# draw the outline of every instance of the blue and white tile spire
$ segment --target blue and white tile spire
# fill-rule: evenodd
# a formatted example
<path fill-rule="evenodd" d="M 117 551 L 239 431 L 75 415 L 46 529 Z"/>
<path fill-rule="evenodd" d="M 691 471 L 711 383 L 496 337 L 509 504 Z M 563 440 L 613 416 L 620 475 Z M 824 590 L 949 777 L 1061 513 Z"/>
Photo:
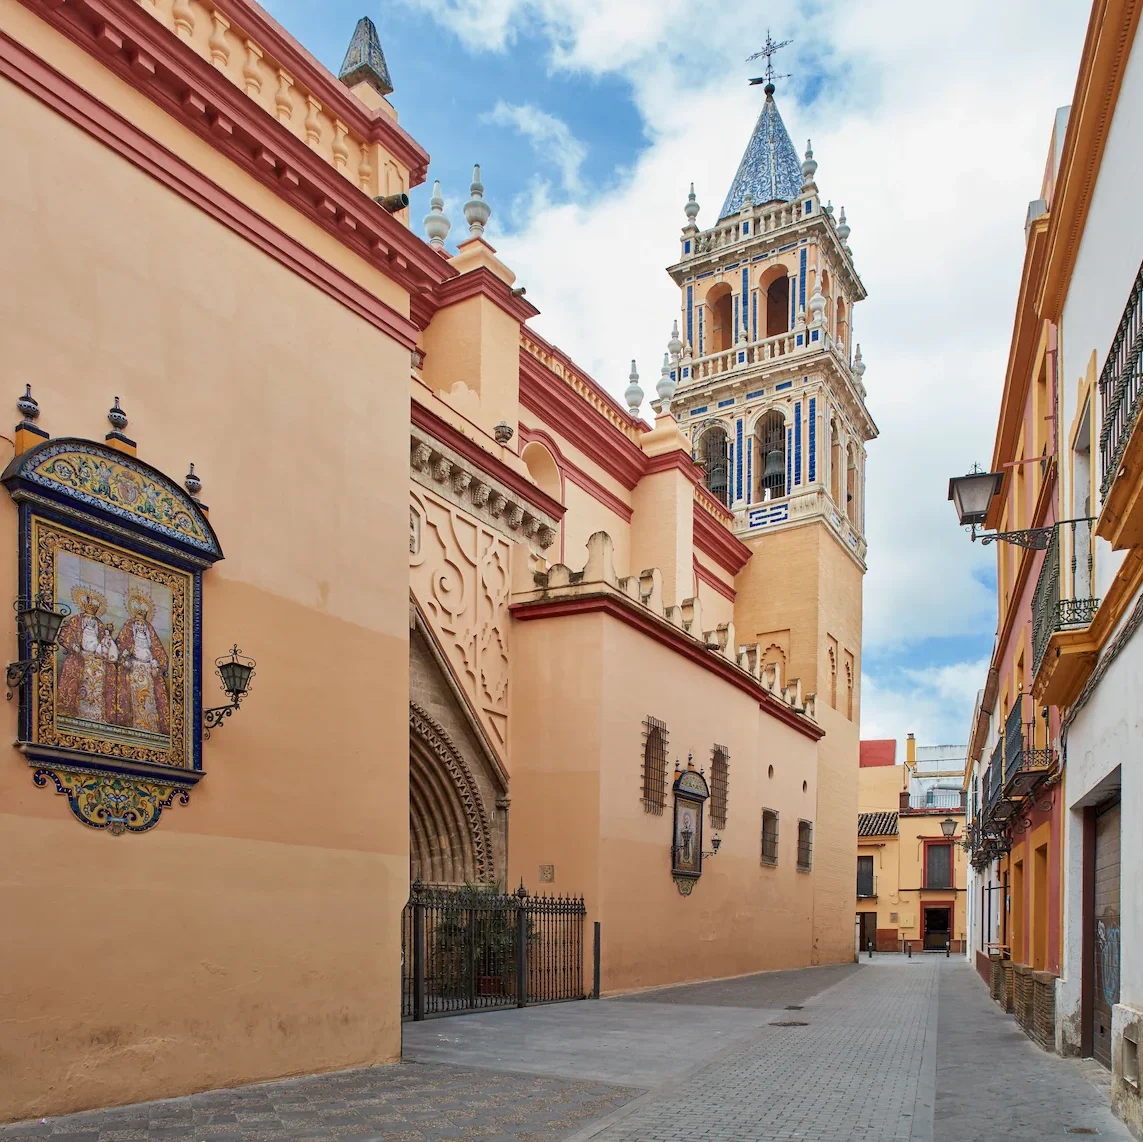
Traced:
<path fill-rule="evenodd" d="M 773 98 L 774 87 L 771 82 L 765 85 L 766 99 L 719 216 L 720 220 L 741 211 L 749 196 L 755 204 L 765 204 L 776 200 L 793 201 L 801 194 L 804 183 L 803 168 Z"/>

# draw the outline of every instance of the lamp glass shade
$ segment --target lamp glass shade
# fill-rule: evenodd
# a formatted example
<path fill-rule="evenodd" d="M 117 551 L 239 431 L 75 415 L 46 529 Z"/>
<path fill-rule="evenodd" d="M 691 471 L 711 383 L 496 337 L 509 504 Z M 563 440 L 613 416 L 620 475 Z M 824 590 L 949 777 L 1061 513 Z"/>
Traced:
<path fill-rule="evenodd" d="M 992 499 L 998 493 L 1003 477 L 1003 473 L 985 472 L 974 472 L 958 477 L 950 478 L 948 499 L 953 502 L 961 526 L 979 525 L 985 522 Z"/>
<path fill-rule="evenodd" d="M 50 646 L 55 644 L 65 615 L 52 609 L 38 605 L 21 609 L 18 613 L 18 618 L 24 630 L 33 642 L 43 646 Z"/>
<path fill-rule="evenodd" d="M 234 659 L 219 662 L 218 669 L 225 689 L 235 700 L 246 692 L 253 672 L 253 666 Z"/>
<path fill-rule="evenodd" d="M 722 842 L 722 838 L 716 834 L 712 839 L 712 847 L 714 854 L 718 852 Z"/>
<path fill-rule="evenodd" d="M 949 839 L 955 835 L 957 824 L 955 820 L 951 818 L 946 818 L 941 823 L 942 834 Z"/>

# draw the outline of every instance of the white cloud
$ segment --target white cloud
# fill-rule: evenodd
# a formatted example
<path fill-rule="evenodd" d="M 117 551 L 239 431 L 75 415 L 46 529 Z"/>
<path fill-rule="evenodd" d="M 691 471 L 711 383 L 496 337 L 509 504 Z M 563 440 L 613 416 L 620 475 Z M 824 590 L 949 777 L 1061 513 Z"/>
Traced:
<path fill-rule="evenodd" d="M 587 153 L 585 145 L 576 138 L 564 121 L 530 104 L 514 105 L 500 99 L 491 111 L 481 114 L 481 121 L 495 125 L 511 127 L 527 139 L 538 156 L 560 170 L 562 188 L 571 194 L 580 190 L 580 170 Z"/>
<path fill-rule="evenodd" d="M 861 699 L 861 738 L 892 738 L 898 740 L 898 759 L 902 760 L 906 735 L 913 732 L 919 744 L 966 744 L 976 696 L 983 684 L 988 665 L 988 658 L 943 666 L 889 672 L 885 675 L 874 675 L 868 670 L 863 671 Z"/>
<path fill-rule="evenodd" d="M 1040 187 L 1055 110 L 1071 98 L 1088 13 L 1072 0 L 966 0 L 961 5 L 926 7 L 898 0 L 820 0 L 809 9 L 786 1 L 766 13 L 775 34 L 796 39 L 781 67 L 799 76 L 778 90 L 782 114 L 798 149 L 812 135 L 822 196 L 847 207 L 857 267 L 870 294 L 855 312 L 854 328 L 868 364 L 869 406 L 882 434 L 868 446 L 866 646 L 901 648 L 935 636 L 992 634 L 996 601 L 980 579 L 993 564 L 995 550 L 969 544 L 946 501 L 947 478 L 989 460 L 1023 256 L 1025 209 Z M 542 312 L 536 329 L 565 349 L 614 394 L 622 394 L 631 357 L 653 378 L 681 299 L 662 268 L 676 259 L 687 184 L 694 179 L 705 225 L 713 222 L 758 112 L 759 92 L 746 86 L 746 57 L 765 33 L 763 25 L 744 32 L 719 1 L 595 0 L 409 0 L 456 29 L 475 50 L 510 44 L 517 27 L 549 38 L 551 69 L 620 73 L 631 85 L 648 144 L 612 190 L 556 205 L 538 201 L 496 236 L 496 244 Z M 869 723 L 895 735 L 911 709 L 914 731 L 963 738 L 985 664 L 974 662 L 972 684 L 934 698 L 931 685 L 899 675 L 866 682 Z M 799 106 L 796 83 L 825 70 L 823 87 L 812 105 Z M 502 222 L 513 215 L 489 193 Z"/>

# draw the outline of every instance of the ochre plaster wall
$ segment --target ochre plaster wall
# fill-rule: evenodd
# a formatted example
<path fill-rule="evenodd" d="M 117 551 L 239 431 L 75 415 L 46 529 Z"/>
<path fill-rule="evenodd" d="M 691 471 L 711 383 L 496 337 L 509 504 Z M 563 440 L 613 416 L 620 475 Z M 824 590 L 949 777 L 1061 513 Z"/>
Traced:
<path fill-rule="evenodd" d="M 399 915 L 407 893 L 407 351 L 23 93 L 0 80 L 0 116 L 7 126 L 0 231 L 7 278 L 21 287 L 3 291 L 0 354 L 12 376 L 31 383 L 50 433 L 102 439 L 111 398 L 119 395 L 142 458 L 179 480 L 194 459 L 227 558 L 204 576 L 204 660 L 237 643 L 258 659 L 257 678 L 244 706 L 204 747 L 205 776 L 186 807 L 173 806 L 150 833 L 115 837 L 83 827 L 53 790 L 35 788 L 27 761 L 9 746 L 0 751 L 0 913 L 0 1118 L 22 1118 L 286 1075 L 389 1061 L 399 1056 Z M 3 495 L 0 522 L 10 555 L 0 562 L 0 595 L 15 597 L 16 511 Z M 115 99 L 166 131 L 163 115 L 124 90 Z M 16 738 L 16 703 L 2 703 L 0 737 Z M 26 9 L 4 1 L 2 22 L 28 26 Z M 222 702 L 208 669 L 205 698 Z M 90 87 L 116 83 L 96 67 Z M 207 148 L 171 129 L 180 147 Z"/>
<path fill-rule="evenodd" d="M 513 666 L 515 738 L 509 863 L 512 877 L 534 884 L 541 864 L 556 864 L 556 891 L 586 894 L 590 920 L 601 920 L 603 991 L 612 992 L 809 964 L 815 873 L 795 870 L 798 819 L 813 820 L 818 796 L 814 742 L 759 710 L 757 701 L 610 616 L 582 615 L 517 624 Z M 709 774 L 712 745 L 726 745 L 730 755 L 729 811 L 720 854 L 704 861 L 704 873 L 690 897 L 681 897 L 670 875 L 672 798 L 661 816 L 645 812 L 642 803 L 643 719 L 651 714 L 668 724 L 668 784 L 676 759 L 685 766 L 688 751 Z M 778 867 L 761 866 L 761 813 L 764 806 L 781 814 Z M 709 850 L 711 835 L 708 804 L 703 845 Z M 852 914 L 845 923 L 852 958 Z M 671 933 L 668 939 L 647 940 L 651 933 Z M 564 870 L 583 868 L 576 881 Z M 559 691 L 560 702 L 544 700 Z"/>

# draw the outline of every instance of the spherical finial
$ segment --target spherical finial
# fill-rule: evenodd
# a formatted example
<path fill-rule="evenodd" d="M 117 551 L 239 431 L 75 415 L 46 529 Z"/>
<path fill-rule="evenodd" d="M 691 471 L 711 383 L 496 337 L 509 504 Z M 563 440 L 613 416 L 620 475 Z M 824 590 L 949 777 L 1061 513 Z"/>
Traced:
<path fill-rule="evenodd" d="M 803 175 L 803 185 L 808 185 L 812 183 L 818 167 L 817 163 L 813 156 L 812 145 L 812 141 L 808 139 L 804 160 L 801 167 Z"/>
<path fill-rule="evenodd" d="M 669 403 L 675 394 L 677 387 L 676 381 L 672 378 L 669 355 L 665 352 L 660 377 L 656 385 L 656 394 L 664 404 L 665 408 L 669 408 Z"/>
<path fill-rule="evenodd" d="M 644 391 L 639 384 L 639 376 L 636 369 L 636 363 L 634 358 L 631 362 L 631 370 L 629 376 L 629 382 L 624 395 L 630 411 L 633 415 L 638 413 L 644 398 Z"/>
<path fill-rule="evenodd" d="M 683 344 L 679 335 L 678 321 L 676 319 L 673 323 L 672 331 L 667 348 L 672 359 L 677 359 L 681 353 L 683 348 Z"/>
<path fill-rule="evenodd" d="M 430 245 L 437 249 L 443 249 L 446 237 L 451 227 L 450 221 L 443 213 L 443 201 L 440 180 L 435 180 L 433 188 L 433 194 L 430 200 L 430 213 L 425 216 L 423 224 Z"/>
<path fill-rule="evenodd" d="M 826 206 L 822 208 L 823 213 L 824 213 L 832 219 L 834 209 L 832 205 L 832 201 L 827 201 Z"/>
<path fill-rule="evenodd" d="M 768 82 L 764 87 L 764 92 L 768 100 L 772 99 L 776 89 L 772 82 Z"/>
<path fill-rule="evenodd" d="M 844 245 L 847 241 L 852 229 L 847 223 L 845 209 L 843 205 L 840 210 L 836 231 L 839 238 Z"/>
<path fill-rule="evenodd" d="M 479 237 L 483 235 L 485 226 L 491 214 L 491 210 L 488 204 L 483 201 L 484 186 L 480 178 L 480 167 L 478 163 L 473 169 L 473 180 L 470 186 L 470 199 L 463 208 L 465 219 L 469 226 L 470 236 Z"/>
<path fill-rule="evenodd" d="M 30 384 L 26 384 L 26 391 L 24 395 L 17 400 L 17 409 L 22 416 L 24 424 L 29 424 L 38 418 L 40 410 L 37 402 L 32 395 Z"/>
<path fill-rule="evenodd" d="M 117 395 L 114 399 L 114 404 L 107 414 L 107 419 L 115 430 L 120 432 L 127 427 L 128 423 L 127 416 L 120 406 L 120 399 Z"/>
<path fill-rule="evenodd" d="M 866 366 L 863 360 L 861 350 L 860 343 L 856 347 L 853 368 L 854 372 L 860 380 L 863 376 L 866 370 Z"/>
<path fill-rule="evenodd" d="M 692 226 L 696 225 L 695 221 L 700 210 L 700 205 L 697 203 L 693 181 L 691 182 L 687 202 L 684 207 L 684 212 L 688 221 L 688 225 Z"/>
<path fill-rule="evenodd" d="M 195 472 L 195 466 L 192 461 L 189 466 L 189 470 L 184 480 L 184 486 L 192 496 L 197 496 L 202 487 L 202 481 Z"/>

